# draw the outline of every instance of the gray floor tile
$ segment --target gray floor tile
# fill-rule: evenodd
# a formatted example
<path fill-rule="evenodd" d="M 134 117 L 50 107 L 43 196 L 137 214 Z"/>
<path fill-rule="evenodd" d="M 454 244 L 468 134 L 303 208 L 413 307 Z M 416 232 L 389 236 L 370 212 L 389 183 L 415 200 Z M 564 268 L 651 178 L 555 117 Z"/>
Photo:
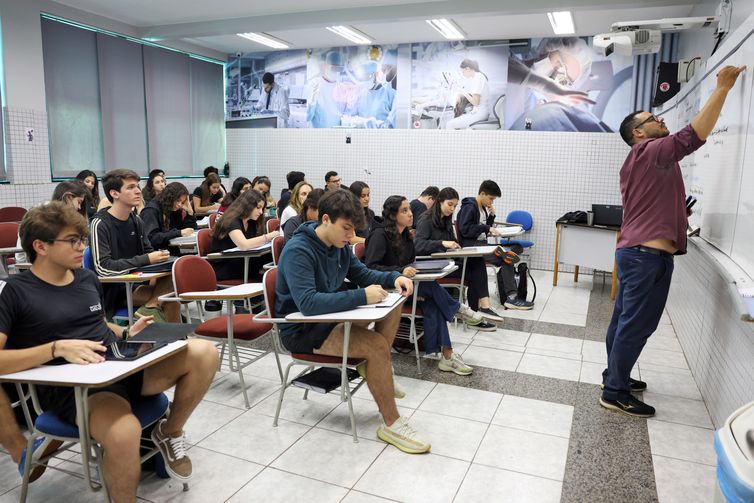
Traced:
<path fill-rule="evenodd" d="M 502 497 L 506 503 L 558 503 L 561 499 L 562 482 L 560 482 L 506 470 L 476 464 L 472 465 L 462 484 L 455 501 L 460 502 L 486 502 L 501 501 Z"/>
<path fill-rule="evenodd" d="M 658 495 L 660 503 L 708 503 L 713 501 L 717 482 L 716 473 L 716 467 L 659 456 L 653 456 L 654 468 Z"/>

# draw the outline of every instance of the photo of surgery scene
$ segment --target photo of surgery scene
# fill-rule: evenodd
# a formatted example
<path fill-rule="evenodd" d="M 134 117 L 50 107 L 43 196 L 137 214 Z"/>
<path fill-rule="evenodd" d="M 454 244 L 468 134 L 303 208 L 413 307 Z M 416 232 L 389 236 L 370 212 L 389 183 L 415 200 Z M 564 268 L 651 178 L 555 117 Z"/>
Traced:
<path fill-rule="evenodd" d="M 630 111 L 625 108 L 630 101 L 632 71 L 632 58 L 613 56 L 610 60 L 595 54 L 586 38 L 569 37 L 559 38 L 531 39 L 529 46 L 511 46 L 508 62 L 505 116 L 505 129 L 514 130 L 601 132 L 612 132 L 617 130 L 623 117 Z"/>
<path fill-rule="evenodd" d="M 388 129 L 396 127 L 395 114 L 397 79 L 397 45 L 371 45 L 311 50 L 307 51 L 306 120 L 309 127 L 318 128 L 344 127 L 349 128 L 373 128 Z"/>
<path fill-rule="evenodd" d="M 412 66 L 411 102 L 412 128 L 419 129 L 503 129 L 508 65 L 508 43 L 482 42 L 437 42 L 411 45 Z"/>

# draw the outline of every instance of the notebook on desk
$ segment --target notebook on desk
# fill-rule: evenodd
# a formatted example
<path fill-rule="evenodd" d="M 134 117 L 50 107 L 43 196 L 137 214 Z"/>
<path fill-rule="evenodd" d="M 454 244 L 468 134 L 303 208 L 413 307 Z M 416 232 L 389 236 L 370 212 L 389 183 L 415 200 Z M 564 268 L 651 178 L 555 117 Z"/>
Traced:
<path fill-rule="evenodd" d="M 415 268 L 419 273 L 438 273 L 443 271 L 446 267 L 452 263 L 451 261 L 447 260 L 423 260 L 419 261 L 416 261 L 411 264 L 411 267 Z"/>
<path fill-rule="evenodd" d="M 197 323 L 151 323 L 138 334 L 127 339 L 132 342 L 155 343 L 169 343 L 186 339 L 188 335 L 194 331 L 199 324 Z"/>
<path fill-rule="evenodd" d="M 258 251 L 271 250 L 272 244 L 271 242 L 265 244 L 255 248 L 244 248 L 236 247 L 221 251 L 222 254 L 226 254 L 243 253 L 253 251 Z"/>

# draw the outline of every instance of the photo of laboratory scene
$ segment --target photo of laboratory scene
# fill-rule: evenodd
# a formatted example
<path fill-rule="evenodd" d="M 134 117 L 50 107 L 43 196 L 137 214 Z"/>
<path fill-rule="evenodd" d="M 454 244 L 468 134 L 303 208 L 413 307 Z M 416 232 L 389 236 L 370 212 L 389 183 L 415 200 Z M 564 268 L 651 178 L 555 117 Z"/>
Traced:
<path fill-rule="evenodd" d="M 397 45 L 372 45 L 322 49 L 307 51 L 306 120 L 309 127 L 320 128 L 346 127 L 351 128 L 395 128 L 397 75 Z"/>
<path fill-rule="evenodd" d="M 631 112 L 629 108 L 633 67 L 631 58 L 614 55 L 609 59 L 599 56 L 590 46 L 591 41 L 585 38 L 568 37 L 560 38 L 531 39 L 529 46 L 511 46 L 508 61 L 508 81 L 505 111 L 505 129 L 517 130 L 600 132 L 616 132 L 623 117 Z"/>
<path fill-rule="evenodd" d="M 502 129 L 504 124 L 504 111 L 506 94 L 509 44 L 497 41 L 476 42 L 472 41 L 436 42 L 411 45 L 412 71 L 411 100 L 412 127 L 416 129 Z"/>
<path fill-rule="evenodd" d="M 303 94 L 306 81 L 306 54 L 304 50 L 261 53 L 248 53 L 236 58 L 231 58 L 226 66 L 226 118 L 229 122 L 240 121 L 258 123 L 247 127 L 273 127 L 284 128 L 306 127 L 306 101 Z"/>

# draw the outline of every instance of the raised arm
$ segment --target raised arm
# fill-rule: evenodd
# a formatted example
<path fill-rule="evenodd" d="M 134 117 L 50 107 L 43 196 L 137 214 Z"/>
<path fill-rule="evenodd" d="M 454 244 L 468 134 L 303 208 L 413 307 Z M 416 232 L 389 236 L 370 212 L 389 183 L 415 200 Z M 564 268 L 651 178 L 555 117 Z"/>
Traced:
<path fill-rule="evenodd" d="M 708 99 L 698 114 L 692 120 L 691 125 L 698 137 L 702 140 L 706 140 L 709 135 L 712 131 L 719 117 L 721 110 L 729 92 L 734 85 L 738 77 L 746 68 L 746 66 L 736 67 L 728 65 L 719 71 L 717 75 L 717 86 Z"/>

